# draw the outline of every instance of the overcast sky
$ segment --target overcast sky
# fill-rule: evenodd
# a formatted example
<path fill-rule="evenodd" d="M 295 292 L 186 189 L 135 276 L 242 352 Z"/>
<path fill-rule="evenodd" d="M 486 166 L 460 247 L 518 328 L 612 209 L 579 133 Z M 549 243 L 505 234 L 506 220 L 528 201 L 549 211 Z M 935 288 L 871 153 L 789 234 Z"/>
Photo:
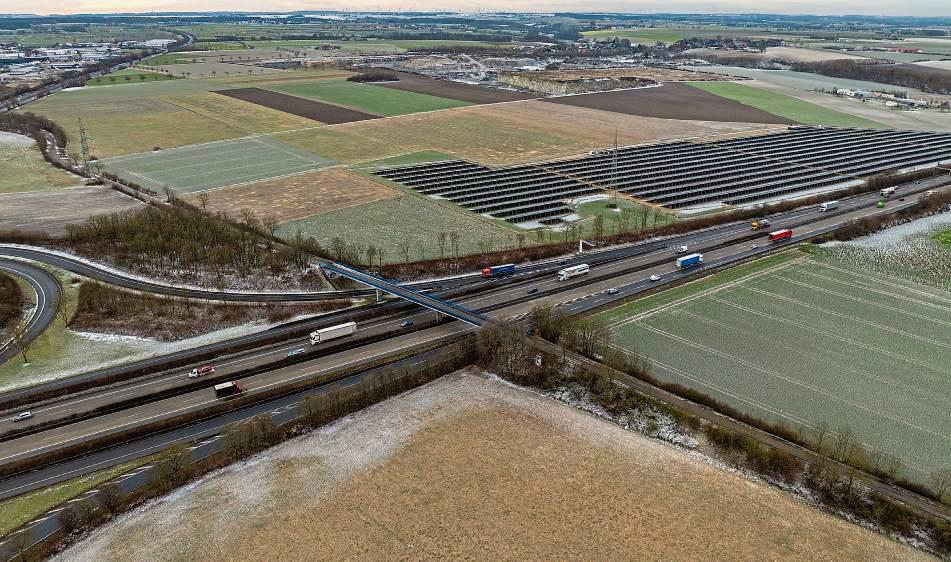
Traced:
<path fill-rule="evenodd" d="M 951 0 L 734 0 L 712 1 L 690 0 L 640 0 L 633 2 L 606 0 L 581 1 L 577 0 L 486 0 L 475 2 L 471 0 L 425 0 L 417 3 L 397 0 L 331 0 L 319 3 L 296 0 L 134 0 L 39 0 L 31 2 L 20 0 L 0 0 L 0 13 L 32 13 L 45 14 L 174 11 L 225 11 L 362 10 L 376 11 L 419 10 L 472 10 L 475 4 L 482 11 L 514 11 L 537 12 L 564 11 L 594 11 L 644 13 L 657 12 L 726 13 L 772 13 L 791 14 L 802 13 L 827 15 L 854 14 L 879 15 L 951 16 Z"/>

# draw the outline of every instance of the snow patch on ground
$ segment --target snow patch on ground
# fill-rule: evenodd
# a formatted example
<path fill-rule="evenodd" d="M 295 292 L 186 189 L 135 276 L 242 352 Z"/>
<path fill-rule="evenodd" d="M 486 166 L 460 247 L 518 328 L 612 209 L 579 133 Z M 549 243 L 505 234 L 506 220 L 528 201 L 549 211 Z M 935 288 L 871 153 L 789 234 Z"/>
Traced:
<path fill-rule="evenodd" d="M 10 132 L 0 131 L 0 144 L 3 144 L 17 146 L 30 146 L 36 143 L 33 138 L 19 134 Z"/>

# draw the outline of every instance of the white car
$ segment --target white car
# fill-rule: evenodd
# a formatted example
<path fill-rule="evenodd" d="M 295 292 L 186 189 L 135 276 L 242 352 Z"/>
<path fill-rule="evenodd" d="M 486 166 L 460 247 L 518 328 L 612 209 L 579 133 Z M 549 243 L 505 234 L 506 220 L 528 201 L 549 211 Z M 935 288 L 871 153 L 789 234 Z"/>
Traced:
<path fill-rule="evenodd" d="M 32 413 L 30 411 L 26 411 L 18 414 L 11 420 L 14 422 L 18 422 L 23 421 L 29 419 L 33 417 Z"/>
<path fill-rule="evenodd" d="M 656 282 L 660 280 L 661 278 L 661 276 L 655 274 L 650 276 L 649 279 L 652 282 Z"/>

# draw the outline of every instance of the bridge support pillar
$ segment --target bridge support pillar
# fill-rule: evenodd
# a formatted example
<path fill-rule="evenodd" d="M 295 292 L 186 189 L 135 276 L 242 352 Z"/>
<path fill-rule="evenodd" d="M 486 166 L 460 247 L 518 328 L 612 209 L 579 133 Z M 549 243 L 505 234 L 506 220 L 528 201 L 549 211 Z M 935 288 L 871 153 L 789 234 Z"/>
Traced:
<path fill-rule="evenodd" d="M 375 291 L 376 295 L 376 302 L 381 302 L 383 299 L 382 292 L 378 289 Z"/>

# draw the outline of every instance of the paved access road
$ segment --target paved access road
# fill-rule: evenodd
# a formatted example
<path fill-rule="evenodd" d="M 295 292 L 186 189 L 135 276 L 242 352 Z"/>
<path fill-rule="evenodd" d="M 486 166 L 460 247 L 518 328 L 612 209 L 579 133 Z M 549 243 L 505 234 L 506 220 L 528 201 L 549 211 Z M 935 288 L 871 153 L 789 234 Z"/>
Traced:
<path fill-rule="evenodd" d="M 32 287 L 36 297 L 36 304 L 26 322 L 26 327 L 22 340 L 25 343 L 31 342 L 45 331 L 48 326 L 53 322 L 58 311 L 61 294 L 61 288 L 58 280 L 49 273 L 42 269 L 25 263 L 8 260 L 0 259 L 0 270 L 23 279 Z M 0 364 L 18 355 L 18 348 L 12 340 L 0 341 Z"/>

